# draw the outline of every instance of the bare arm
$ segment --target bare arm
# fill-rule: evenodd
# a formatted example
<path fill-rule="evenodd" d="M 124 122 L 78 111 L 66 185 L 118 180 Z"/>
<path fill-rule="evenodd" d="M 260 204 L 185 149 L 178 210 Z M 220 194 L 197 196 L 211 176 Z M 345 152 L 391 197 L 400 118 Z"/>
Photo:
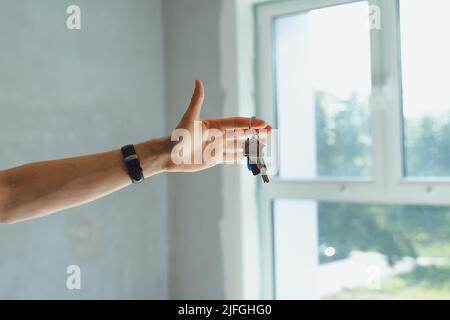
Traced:
<path fill-rule="evenodd" d="M 0 211 L 0 222 L 5 223 L 12 223 L 42 216 L 83 204 L 102 197 L 129 185 L 131 181 L 127 173 L 120 150 L 73 158 L 34 163 L 0 172 Z M 145 177 L 149 177 L 165 170 L 166 162 L 169 156 L 167 147 L 169 138 L 158 139 L 135 145 L 136 151 L 140 157 Z"/>
<path fill-rule="evenodd" d="M 131 184 L 131 180 L 123 163 L 122 155 L 120 150 L 72 158 L 34 163 L 11 169 L 0 171 L 0 223 L 13 223 L 40 217 L 89 202 L 107 195 Z M 192 165 L 175 165 L 171 159 L 171 152 L 174 145 L 169 136 L 136 144 L 135 149 L 140 159 L 145 179 L 162 172 L 189 172 L 202 170 L 218 163 L 204 163 Z M 195 91 L 191 102 L 178 127 L 189 131 L 193 131 L 193 123 L 199 120 L 200 112 L 204 96 L 204 90 L 201 82 L 197 80 Z M 247 128 L 248 118 L 229 118 L 227 119 L 213 119 L 200 121 L 205 129 L 212 128 L 222 130 Z M 255 120 L 253 127 L 263 129 L 272 129 L 263 120 Z M 236 154 L 238 159 L 242 152 L 242 147 L 234 144 L 233 150 L 224 150 L 224 153 L 229 152 Z M 206 141 L 202 141 L 201 148 L 205 148 Z"/>

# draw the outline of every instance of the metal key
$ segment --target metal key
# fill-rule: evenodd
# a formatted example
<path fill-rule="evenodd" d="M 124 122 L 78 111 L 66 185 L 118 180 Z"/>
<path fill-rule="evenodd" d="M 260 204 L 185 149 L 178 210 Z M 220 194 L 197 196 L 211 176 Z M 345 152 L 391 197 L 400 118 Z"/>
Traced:
<path fill-rule="evenodd" d="M 267 173 L 267 168 L 263 158 L 263 156 L 259 156 L 258 159 L 258 166 L 260 170 L 262 179 L 264 183 L 269 183 L 269 179 Z"/>
<path fill-rule="evenodd" d="M 257 143 L 258 145 L 257 164 L 258 167 L 261 173 L 261 176 L 264 183 L 269 183 L 269 179 L 267 173 L 267 167 L 264 160 L 264 151 L 265 145 L 261 143 L 260 144 L 259 138 Z"/>
<path fill-rule="evenodd" d="M 269 179 L 267 175 L 267 168 L 263 158 L 264 156 L 264 149 L 265 145 L 260 142 L 258 137 L 253 135 L 253 136 L 247 139 L 245 143 L 244 154 L 247 158 L 247 165 L 248 169 L 252 172 L 254 176 L 261 174 L 262 179 L 264 183 L 268 183 Z"/>

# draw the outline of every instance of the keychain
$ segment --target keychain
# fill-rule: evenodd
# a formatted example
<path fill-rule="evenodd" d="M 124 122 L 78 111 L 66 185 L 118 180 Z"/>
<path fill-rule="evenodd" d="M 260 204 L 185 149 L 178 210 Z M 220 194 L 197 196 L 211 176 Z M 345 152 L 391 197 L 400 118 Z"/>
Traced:
<path fill-rule="evenodd" d="M 247 166 L 254 176 L 261 174 L 262 179 L 264 183 L 268 183 L 269 179 L 267 175 L 267 168 L 263 159 L 264 155 L 264 151 L 265 145 L 260 142 L 258 133 L 253 133 L 252 126 L 252 121 L 256 117 L 251 117 L 249 125 L 249 129 L 251 136 L 246 140 L 244 148 L 244 156 L 247 157 Z"/>

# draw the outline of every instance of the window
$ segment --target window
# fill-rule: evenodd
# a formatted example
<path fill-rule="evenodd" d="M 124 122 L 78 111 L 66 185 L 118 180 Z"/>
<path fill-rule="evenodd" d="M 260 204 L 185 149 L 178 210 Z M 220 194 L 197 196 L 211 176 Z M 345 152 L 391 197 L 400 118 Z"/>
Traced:
<path fill-rule="evenodd" d="M 445 280 L 450 273 L 450 120 L 450 100 L 446 94 L 446 75 L 450 73 L 450 46 L 445 36 L 450 24 L 444 15 L 450 8 L 449 0 L 395 0 L 389 1 L 313 0 L 270 1 L 257 6 L 257 94 L 259 115 L 274 123 L 279 130 L 280 160 L 278 177 L 273 177 L 270 184 L 259 187 L 261 238 L 262 298 L 348 299 L 373 298 L 450 298 L 450 284 Z"/>
<path fill-rule="evenodd" d="M 423 10 L 423 1 L 417 0 L 410 1 L 400 1 L 401 51 L 402 71 L 404 131 L 405 141 L 405 173 L 409 176 L 450 176 L 450 97 L 448 93 L 450 66 L 450 43 L 446 40 L 450 24 L 447 14 L 450 10 L 450 2 L 443 0 L 432 0 L 427 3 L 429 10 Z"/>
<path fill-rule="evenodd" d="M 450 298 L 450 207 L 359 204 L 294 200 L 277 200 L 274 207 L 275 298 L 373 299 L 424 298 L 445 299 Z"/>
<path fill-rule="evenodd" d="M 287 179 L 304 178 L 313 178 L 319 176 L 371 176 L 371 169 L 369 119 L 369 99 L 371 90 L 370 31 L 366 22 L 370 9 L 365 1 L 351 4 L 314 10 L 293 15 L 279 17 L 274 20 L 276 75 L 276 98 L 278 126 L 283 129 L 280 133 L 280 176 Z M 289 134 L 298 130 L 298 136 Z M 298 139 L 299 135 L 306 138 Z"/>

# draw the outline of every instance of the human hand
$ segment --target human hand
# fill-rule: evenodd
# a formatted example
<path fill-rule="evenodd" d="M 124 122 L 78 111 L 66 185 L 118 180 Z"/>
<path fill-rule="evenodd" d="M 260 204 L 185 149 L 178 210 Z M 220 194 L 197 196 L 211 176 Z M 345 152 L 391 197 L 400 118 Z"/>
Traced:
<path fill-rule="evenodd" d="M 272 127 L 263 120 L 254 118 L 238 117 L 200 120 L 200 116 L 205 94 L 203 85 L 200 80 L 196 80 L 195 85 L 195 90 L 187 110 L 176 128 L 172 134 L 171 141 L 171 156 L 168 164 L 166 170 L 170 172 L 193 172 L 206 169 L 222 163 L 236 163 L 241 162 L 244 158 L 243 152 L 244 144 L 250 133 L 249 127 L 251 121 L 251 129 L 259 133 L 264 140 L 267 134 L 271 133 Z"/>

